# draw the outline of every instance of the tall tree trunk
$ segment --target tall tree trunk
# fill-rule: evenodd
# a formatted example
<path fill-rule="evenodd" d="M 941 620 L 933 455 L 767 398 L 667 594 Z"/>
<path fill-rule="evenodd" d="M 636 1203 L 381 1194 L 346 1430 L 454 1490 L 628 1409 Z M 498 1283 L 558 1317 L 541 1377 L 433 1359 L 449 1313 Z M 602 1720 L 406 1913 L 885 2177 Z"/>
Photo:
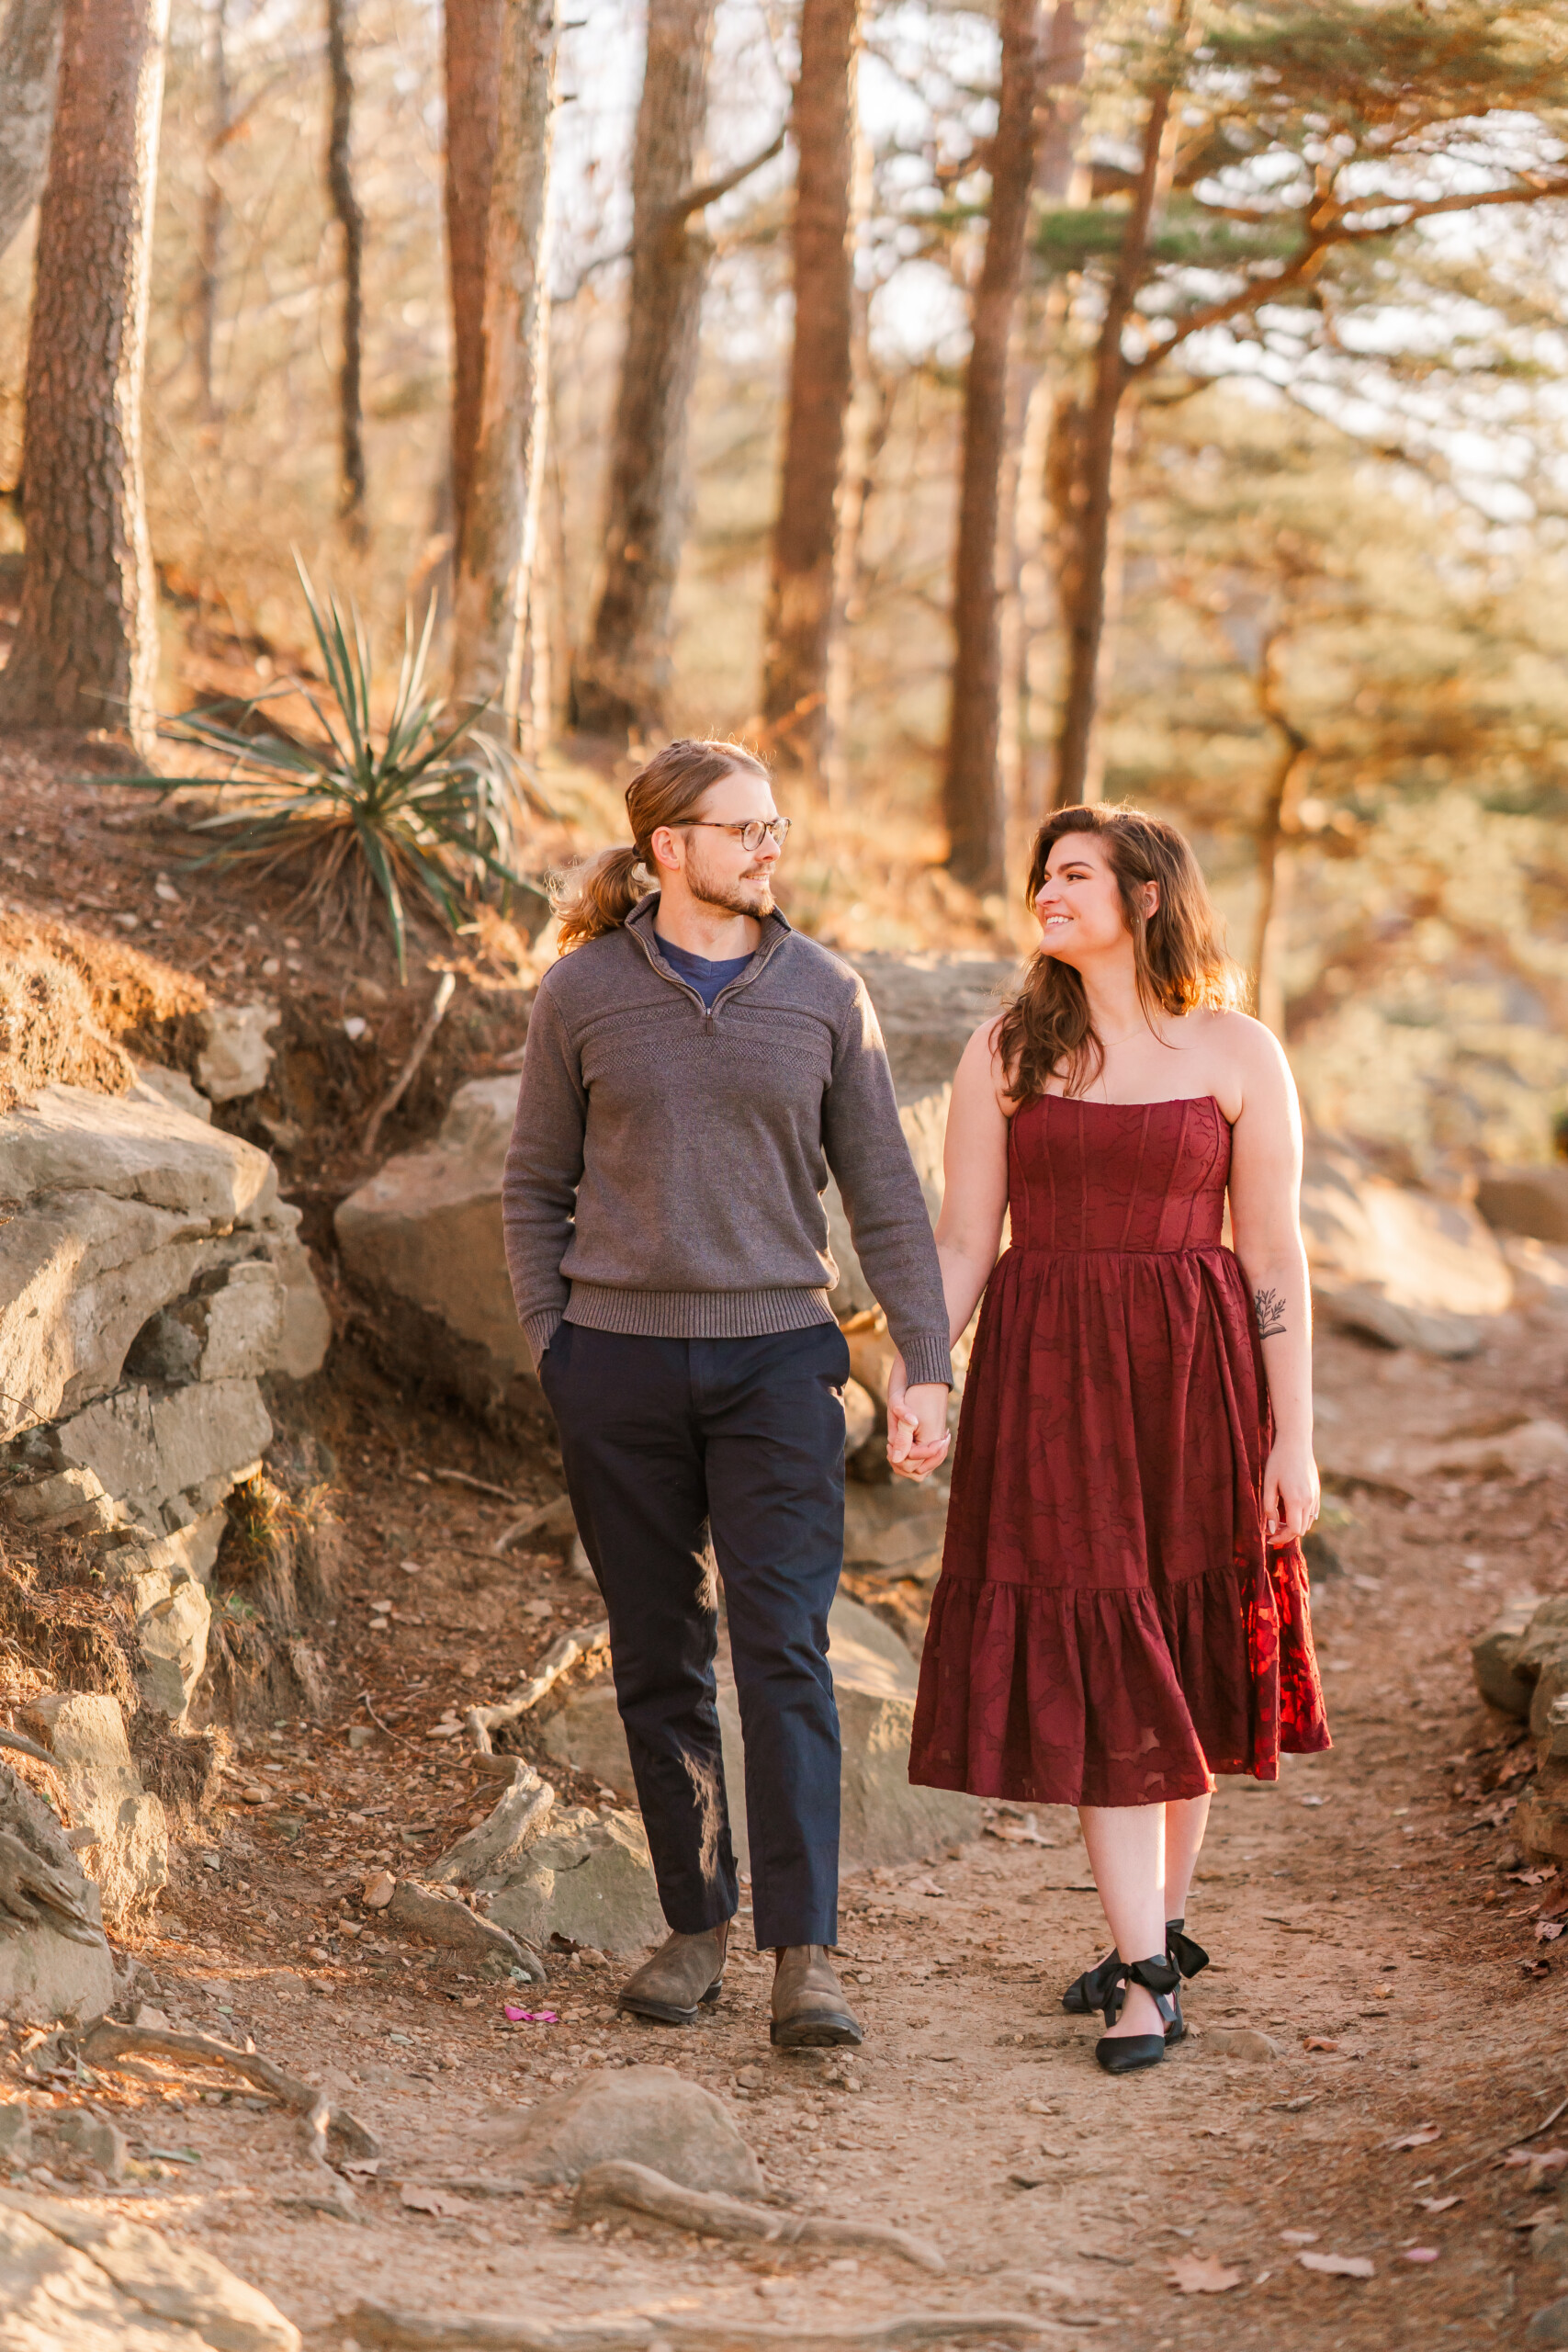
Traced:
<path fill-rule="evenodd" d="M 1257 692 L 1258 708 L 1277 737 L 1278 753 L 1260 809 L 1256 839 L 1258 893 L 1253 960 L 1257 1015 L 1283 1045 L 1285 1038 L 1284 956 L 1288 943 L 1292 842 L 1299 830 L 1299 809 L 1314 758 L 1309 741 L 1283 709 L 1277 637 L 1269 637 L 1262 649 Z"/>
<path fill-rule="evenodd" d="M 226 41 L 228 0 L 209 0 L 204 42 L 209 110 L 198 245 L 196 312 L 197 374 L 202 413 L 209 422 L 216 417 L 215 348 L 221 264 L 224 198 L 220 165 L 231 131 L 232 108 Z"/>
<path fill-rule="evenodd" d="M 697 360 L 701 307 L 711 249 L 691 200 L 694 160 L 706 113 L 707 78 L 716 0 L 649 0 L 646 68 L 636 129 L 632 175 L 634 211 L 628 316 L 614 430 L 602 585 L 589 646 L 580 657 L 573 681 L 572 716 L 579 728 L 612 738 L 658 730 L 663 723 L 671 671 L 671 609 L 684 528 L 686 434 Z"/>
<path fill-rule="evenodd" d="M 798 159 L 793 233 L 795 317 L 785 450 L 774 532 L 763 661 L 762 714 L 784 761 L 820 777 L 827 746 L 829 658 L 834 617 L 835 553 L 848 414 L 853 390 L 854 271 L 853 228 L 859 0 L 802 0 L 799 73 L 792 118 Z"/>
<path fill-rule="evenodd" d="M 365 544 L 366 533 L 367 471 L 364 447 L 362 388 L 364 216 L 356 197 L 352 168 L 353 83 L 348 49 L 348 15 L 354 0 L 326 0 L 327 47 L 331 100 L 326 177 L 333 211 L 342 232 L 343 268 L 342 344 L 339 372 L 340 448 L 339 513 L 355 544 Z"/>
<path fill-rule="evenodd" d="M 41 197 L 48 170 L 64 0 L 11 0 L 0 34 L 0 254 L 7 248 Z"/>
<path fill-rule="evenodd" d="M 983 892 L 1001 888 L 1005 858 L 1005 816 L 998 756 L 1001 675 L 998 548 L 1000 484 L 1007 424 L 1009 335 L 1021 275 L 1037 150 L 1036 104 L 1041 74 L 1039 0 L 1001 0 L 1001 92 L 991 156 L 991 198 L 984 263 L 973 306 L 972 347 L 967 373 L 957 546 L 953 581 L 954 649 L 942 804 L 948 836 L 948 865 L 957 879 Z"/>
<path fill-rule="evenodd" d="M 855 627 L 863 612 L 864 531 L 877 467 L 890 430 L 896 389 L 894 379 L 878 376 L 870 349 L 870 291 L 852 282 L 852 396 L 846 421 L 836 523 L 832 612 L 825 673 L 826 722 L 821 767 L 829 807 L 840 810 L 848 805 L 851 787 L 849 744 L 854 679 Z M 863 127 L 858 127 L 851 220 L 856 224 L 868 218 L 873 190 L 874 150 Z"/>
<path fill-rule="evenodd" d="M 449 435 L 454 553 L 461 547 L 479 430 L 483 390 L 486 245 L 499 119 L 503 0 L 445 0 L 446 209 L 453 337 L 453 381 Z"/>
<path fill-rule="evenodd" d="M 1118 418 L 1126 381 L 1122 339 L 1145 268 L 1165 152 L 1173 94 L 1168 83 L 1155 89 L 1145 125 L 1139 171 L 1096 347 L 1092 390 L 1070 435 L 1077 444 L 1071 482 L 1071 555 L 1063 578 L 1063 602 L 1067 644 L 1066 675 L 1058 731 L 1053 798 L 1057 808 L 1084 801 L 1091 776 L 1093 735 L 1104 631 Z"/>
<path fill-rule="evenodd" d="M 506 0 L 501 30 L 499 111 L 486 254 L 482 343 L 484 361 L 479 419 L 455 582 L 455 696 L 468 707 L 491 701 L 503 711 L 513 741 L 533 737 L 533 696 L 528 661 L 530 591 L 541 497 L 547 413 L 548 254 L 547 220 L 558 38 L 555 0 Z"/>
<path fill-rule="evenodd" d="M 156 586 L 145 519 L 141 424 L 147 330 L 150 254 L 168 0 L 66 0 L 57 99 L 39 226 L 32 324 L 28 360 L 22 505 L 27 550 L 17 636 L 0 682 L 0 725 L 126 728 L 140 751 L 152 749 L 157 661 Z"/>

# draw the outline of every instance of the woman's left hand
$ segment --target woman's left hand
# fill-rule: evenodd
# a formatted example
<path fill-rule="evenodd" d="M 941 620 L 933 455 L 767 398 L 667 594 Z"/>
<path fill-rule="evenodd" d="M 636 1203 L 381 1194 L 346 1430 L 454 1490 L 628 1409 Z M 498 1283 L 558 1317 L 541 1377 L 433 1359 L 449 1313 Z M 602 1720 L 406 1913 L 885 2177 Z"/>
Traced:
<path fill-rule="evenodd" d="M 1321 1494 L 1318 1473 L 1309 1443 L 1276 1442 L 1266 1463 L 1262 1485 L 1262 1503 L 1267 1541 L 1270 1548 L 1278 1548 L 1304 1535 L 1319 1515 Z"/>

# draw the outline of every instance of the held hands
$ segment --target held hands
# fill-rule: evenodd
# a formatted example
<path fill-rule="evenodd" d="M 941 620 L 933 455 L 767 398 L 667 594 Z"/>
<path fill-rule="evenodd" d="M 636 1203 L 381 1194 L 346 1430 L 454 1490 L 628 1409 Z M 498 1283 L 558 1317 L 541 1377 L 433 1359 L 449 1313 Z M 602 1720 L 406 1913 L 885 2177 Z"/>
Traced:
<path fill-rule="evenodd" d="M 1264 1469 L 1262 1500 L 1267 1542 L 1270 1548 L 1278 1548 L 1303 1535 L 1317 1519 L 1320 1504 L 1320 1482 L 1309 1443 L 1279 1442 L 1274 1445 Z"/>
<path fill-rule="evenodd" d="M 943 1461 L 950 1444 L 947 1419 L 949 1391 L 945 1385 L 929 1384 L 908 1386 L 902 1356 L 896 1356 L 889 1377 L 887 1405 L 887 1459 L 895 1474 L 919 1482 Z"/>

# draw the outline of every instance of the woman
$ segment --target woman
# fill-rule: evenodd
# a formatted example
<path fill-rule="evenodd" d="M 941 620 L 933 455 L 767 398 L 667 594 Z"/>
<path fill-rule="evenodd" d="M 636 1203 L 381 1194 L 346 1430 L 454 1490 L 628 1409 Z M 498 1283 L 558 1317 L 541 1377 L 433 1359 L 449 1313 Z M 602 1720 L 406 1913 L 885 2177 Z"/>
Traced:
<path fill-rule="evenodd" d="M 1027 889 L 1043 942 L 1015 1001 L 971 1038 L 954 1080 L 945 1146 L 945 1200 L 936 1235 L 954 1339 L 986 1294 L 965 1387 L 943 1564 L 922 1661 L 910 1780 L 991 1797 L 1076 1804 L 1115 1950 L 1067 1991 L 1066 2007 L 1105 2017 L 1098 2059 L 1113 2075 L 1157 2063 L 1182 2031 L 1179 1979 L 1207 1963 L 1181 1926 L 1216 1771 L 1275 1779 L 1279 1751 L 1317 1752 L 1329 1745 L 1312 1642 L 1300 1538 L 1315 1518 L 1320 1492 L 1311 1448 L 1309 1283 L 1297 1213 L 1301 1157 L 1299 1110 L 1284 1054 L 1267 1029 L 1234 1008 L 1235 980 L 1195 858 L 1175 828 L 1128 808 L 1062 810 L 1037 835 Z M 888 1454 L 906 1475 L 924 1475 L 945 1446 L 915 1442 L 894 1381 Z M 1220 1238 L 1228 1189 L 1235 1253 Z M 1011 1248 L 998 1261 L 1004 1216 L 1011 1212 Z"/>

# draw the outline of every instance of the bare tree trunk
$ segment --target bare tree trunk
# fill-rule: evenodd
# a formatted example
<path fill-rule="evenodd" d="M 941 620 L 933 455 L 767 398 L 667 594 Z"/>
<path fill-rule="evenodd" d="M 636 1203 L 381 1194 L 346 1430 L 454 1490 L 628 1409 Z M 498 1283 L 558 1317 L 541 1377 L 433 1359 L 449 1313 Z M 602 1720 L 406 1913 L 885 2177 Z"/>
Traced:
<path fill-rule="evenodd" d="M 795 318 L 785 450 L 774 532 L 763 661 L 762 715 L 784 760 L 816 776 L 822 775 L 827 739 L 829 653 L 834 617 L 835 553 L 848 413 L 853 393 L 853 217 L 859 0 L 802 0 L 799 73 L 792 121 L 798 157 L 793 234 Z"/>
<path fill-rule="evenodd" d="M 555 0 L 506 0 L 501 31 L 499 112 L 487 245 L 480 408 L 455 584 L 454 694 L 468 707 L 491 701 L 503 710 L 513 741 L 533 735 L 533 694 L 528 664 L 530 590 L 541 498 L 547 411 L 548 261 L 547 220 L 558 37 Z"/>
<path fill-rule="evenodd" d="M 331 99 L 327 164 L 328 189 L 333 210 L 342 232 L 343 256 L 342 346 L 339 373 L 340 445 L 339 514 L 356 545 L 366 540 L 367 471 L 364 447 L 362 387 L 364 215 L 357 199 L 352 172 L 352 131 L 354 91 L 348 50 L 348 15 L 354 0 L 326 0 L 327 45 Z"/>
<path fill-rule="evenodd" d="M 48 170 L 63 12 L 62 0 L 11 0 L 0 34 L 0 254 L 7 248 L 41 197 Z"/>
<path fill-rule="evenodd" d="M 228 0 L 209 0 L 204 40 L 210 112 L 206 148 L 197 276 L 197 357 L 202 414 L 209 422 L 216 417 L 215 345 L 220 279 L 224 201 L 220 165 L 231 134 L 232 109 L 226 42 Z"/>
<path fill-rule="evenodd" d="M 854 629 L 862 612 L 862 556 L 866 515 L 874 485 L 875 470 L 891 427 L 894 385 L 877 375 L 870 348 L 870 293 L 851 280 L 852 395 L 845 423 L 836 521 L 832 605 L 824 682 L 826 720 L 821 757 L 822 774 L 830 808 L 847 807 L 851 782 L 848 750 L 854 673 Z M 871 140 L 857 126 L 851 229 L 869 216 L 874 162 Z"/>
<path fill-rule="evenodd" d="M 1299 808 L 1312 763 L 1310 741 L 1289 718 L 1283 707 L 1278 662 L 1279 642 L 1272 635 L 1263 645 L 1257 690 L 1258 707 L 1279 740 L 1278 754 L 1260 810 L 1257 832 L 1258 895 L 1253 960 L 1256 1012 L 1282 1044 L 1285 1040 L 1284 957 L 1287 945 L 1292 879 L 1291 844 L 1299 830 Z"/>
<path fill-rule="evenodd" d="M 150 254 L 168 0 L 65 0 L 57 103 L 39 224 L 34 306 L 27 369 L 22 509 L 27 551 L 17 636 L 0 684 L 0 725 L 126 728 L 141 751 L 152 748 L 157 662 L 156 586 L 145 519 L 141 423 L 147 330 Z"/>
<path fill-rule="evenodd" d="M 454 366 L 450 426 L 454 557 L 462 542 L 483 394 L 486 246 L 500 109 L 502 0 L 446 0 L 445 17 L 446 141 L 446 206 Z"/>
<path fill-rule="evenodd" d="M 1145 265 L 1172 99 L 1169 84 L 1156 88 L 1145 120 L 1139 171 L 1099 335 L 1091 394 L 1077 423 L 1077 461 L 1072 477 L 1072 552 L 1063 581 L 1068 661 L 1056 750 L 1053 803 L 1059 808 L 1084 801 L 1089 780 L 1106 608 L 1106 575 L 1110 549 L 1117 424 L 1126 380 L 1122 338 Z"/>
<path fill-rule="evenodd" d="M 1036 104 L 1041 74 L 1039 0 L 1001 0 L 1001 95 L 990 161 L 991 198 L 985 258 L 973 308 L 972 347 L 967 373 L 957 549 L 953 580 L 954 652 L 942 803 L 949 843 L 947 863 L 957 879 L 985 892 L 1002 888 L 1005 856 L 1005 816 L 998 756 L 1001 673 L 998 550 L 1000 484 L 1007 424 L 1009 338 L 1022 267 L 1037 150 Z"/>
<path fill-rule="evenodd" d="M 701 305 L 711 250 L 691 199 L 694 160 L 706 113 L 708 68 L 716 0 L 649 0 L 646 67 L 636 130 L 632 174 L 634 214 L 628 316 L 613 439 L 602 586 L 589 646 L 579 658 L 572 686 L 572 718 L 584 730 L 612 737 L 657 730 L 662 723 L 671 676 L 670 617 L 684 526 L 687 419 L 696 368 Z"/>

